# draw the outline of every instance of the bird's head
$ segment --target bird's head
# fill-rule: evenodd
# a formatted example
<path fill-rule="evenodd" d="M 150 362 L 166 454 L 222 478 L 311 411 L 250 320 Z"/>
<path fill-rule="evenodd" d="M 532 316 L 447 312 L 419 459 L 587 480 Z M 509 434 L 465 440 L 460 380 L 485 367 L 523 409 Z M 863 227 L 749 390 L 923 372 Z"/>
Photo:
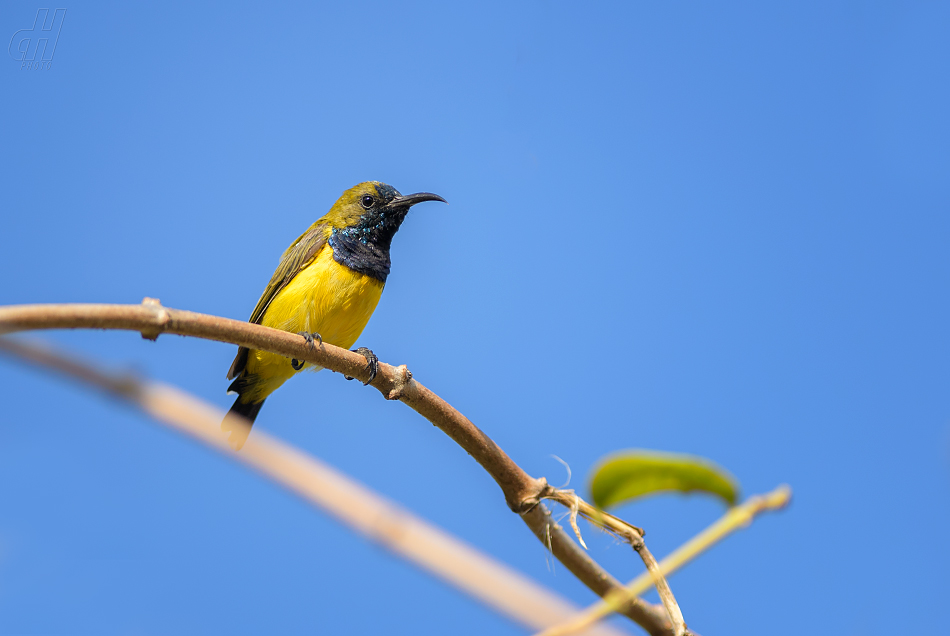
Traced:
<path fill-rule="evenodd" d="M 411 206 L 424 201 L 445 201 L 441 196 L 429 193 L 418 193 L 404 196 L 391 186 L 380 182 L 370 181 L 356 185 L 344 192 L 325 217 L 332 232 L 343 232 L 350 237 L 365 243 L 371 243 L 388 248 L 392 238 L 405 218 Z"/>

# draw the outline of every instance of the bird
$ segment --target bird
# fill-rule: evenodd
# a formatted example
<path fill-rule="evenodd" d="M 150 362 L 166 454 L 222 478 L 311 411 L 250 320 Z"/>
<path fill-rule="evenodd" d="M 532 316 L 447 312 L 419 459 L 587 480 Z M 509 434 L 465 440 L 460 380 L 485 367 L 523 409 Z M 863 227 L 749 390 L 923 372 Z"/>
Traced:
<path fill-rule="evenodd" d="M 377 305 L 391 269 L 390 249 L 392 239 L 413 205 L 428 201 L 447 202 L 441 196 L 426 192 L 402 195 L 392 186 L 376 181 L 366 181 L 346 190 L 326 214 L 315 222 L 287 248 L 250 317 L 249 322 L 301 334 L 312 347 L 325 342 L 348 349 L 353 346 L 367 324 Z M 238 396 L 221 425 L 233 450 L 241 450 L 265 399 L 291 377 L 306 367 L 321 370 L 317 366 L 269 352 L 240 347 L 227 375 L 232 382 L 227 391 Z M 371 350 L 362 347 L 352 350 L 366 357 L 371 382 L 378 370 L 378 360 Z M 231 414 L 245 418 L 235 420 Z"/>

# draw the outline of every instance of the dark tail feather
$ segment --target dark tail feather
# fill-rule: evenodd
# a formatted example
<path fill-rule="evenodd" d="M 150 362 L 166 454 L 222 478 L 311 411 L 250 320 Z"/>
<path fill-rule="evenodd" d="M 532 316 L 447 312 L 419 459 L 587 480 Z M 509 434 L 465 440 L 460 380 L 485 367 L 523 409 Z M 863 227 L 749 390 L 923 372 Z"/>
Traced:
<path fill-rule="evenodd" d="M 230 433 L 229 442 L 234 450 L 239 450 L 243 447 L 252 426 L 265 400 L 254 403 L 242 403 L 240 397 L 238 397 L 221 424 L 221 430 L 226 433 Z M 239 416 L 244 419 L 238 419 L 233 416 Z"/>

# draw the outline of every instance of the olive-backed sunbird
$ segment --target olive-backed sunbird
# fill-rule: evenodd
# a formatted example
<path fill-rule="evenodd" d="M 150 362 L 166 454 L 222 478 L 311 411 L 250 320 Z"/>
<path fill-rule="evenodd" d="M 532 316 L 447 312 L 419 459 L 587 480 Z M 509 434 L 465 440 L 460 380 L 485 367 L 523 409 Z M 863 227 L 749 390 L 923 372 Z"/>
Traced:
<path fill-rule="evenodd" d="M 427 192 L 404 196 L 391 186 L 373 181 L 362 183 L 345 191 L 328 212 L 307 229 L 283 254 L 279 264 L 252 313 L 249 322 L 304 335 L 312 345 L 315 339 L 348 349 L 355 343 L 377 306 L 391 267 L 390 252 L 391 241 L 412 206 L 423 201 L 445 201 L 442 197 Z M 240 347 L 227 375 L 233 381 L 228 390 L 239 394 L 230 411 L 253 423 L 266 398 L 297 372 L 310 365 L 269 352 Z M 230 434 L 230 443 L 237 451 L 243 446 L 249 431 L 248 426 L 236 424 L 227 416 L 220 427 Z M 376 357 L 368 349 L 360 348 L 374 376 Z"/>

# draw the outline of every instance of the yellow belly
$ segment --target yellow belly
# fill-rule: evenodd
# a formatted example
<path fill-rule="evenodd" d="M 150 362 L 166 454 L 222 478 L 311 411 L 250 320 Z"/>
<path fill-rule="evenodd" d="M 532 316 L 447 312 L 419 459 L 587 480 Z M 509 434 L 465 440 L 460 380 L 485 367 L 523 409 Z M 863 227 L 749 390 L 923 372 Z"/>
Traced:
<path fill-rule="evenodd" d="M 261 324 L 286 331 L 319 333 L 324 341 L 349 350 L 364 329 L 380 299 L 384 284 L 374 278 L 356 272 L 336 262 L 333 258 L 332 248 L 325 246 L 310 265 L 301 270 L 274 298 L 264 314 Z M 288 358 L 267 352 L 253 350 L 248 354 L 247 373 L 260 377 L 251 394 L 247 396 L 252 402 L 263 399 L 296 373 Z"/>

